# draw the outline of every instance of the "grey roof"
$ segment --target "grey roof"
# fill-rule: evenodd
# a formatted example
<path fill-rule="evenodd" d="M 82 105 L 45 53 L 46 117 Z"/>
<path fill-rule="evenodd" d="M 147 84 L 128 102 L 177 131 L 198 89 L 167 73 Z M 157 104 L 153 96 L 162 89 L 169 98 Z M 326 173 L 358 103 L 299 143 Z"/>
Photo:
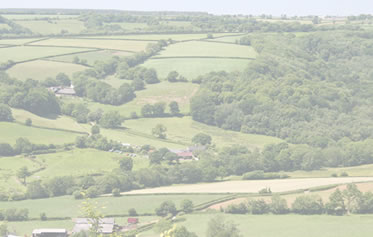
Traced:
<path fill-rule="evenodd" d="M 61 89 L 60 89 L 56 92 L 57 94 L 70 95 L 75 95 L 76 93 L 74 89 L 72 88 L 63 88 Z"/>

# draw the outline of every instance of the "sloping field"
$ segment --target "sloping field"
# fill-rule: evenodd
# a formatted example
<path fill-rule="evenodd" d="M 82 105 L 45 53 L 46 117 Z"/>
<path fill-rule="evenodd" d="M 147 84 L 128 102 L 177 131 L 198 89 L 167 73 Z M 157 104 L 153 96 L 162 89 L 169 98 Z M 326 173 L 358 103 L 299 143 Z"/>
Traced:
<path fill-rule="evenodd" d="M 226 130 L 212 126 L 209 126 L 192 120 L 191 116 L 181 118 L 149 118 L 145 119 L 129 120 L 125 122 L 124 126 L 129 128 L 131 130 L 151 135 L 151 130 L 158 124 L 162 124 L 166 126 L 167 130 L 167 138 L 174 141 L 187 144 L 190 144 L 193 136 L 199 133 L 206 133 L 213 137 L 213 143 L 220 147 L 238 144 L 246 146 L 250 148 L 261 148 L 266 145 L 269 144 L 282 142 L 282 140 L 274 137 L 265 136 L 261 135 L 247 134 L 236 132 Z"/>
<path fill-rule="evenodd" d="M 175 41 L 196 40 L 201 39 L 205 39 L 207 38 L 207 34 L 130 34 L 123 35 L 103 36 L 93 36 L 89 38 L 93 38 L 114 39 L 125 39 L 144 40 L 166 40 L 171 39 Z M 218 37 L 222 36 L 231 35 L 230 33 L 217 33 L 219 34 L 214 34 L 214 37 Z"/>
<path fill-rule="evenodd" d="M 18 20 L 27 19 L 27 20 L 32 19 L 51 18 L 57 18 L 61 19 L 74 18 L 78 17 L 78 15 L 57 15 L 53 15 L 47 14 L 49 15 L 39 14 L 3 14 L 2 16 L 8 19 L 14 20 Z"/>
<path fill-rule="evenodd" d="M 143 105 L 148 104 L 153 104 L 157 102 L 166 102 L 167 104 L 172 101 L 178 101 L 181 112 L 185 113 L 189 112 L 189 101 L 192 96 L 197 92 L 199 85 L 194 84 L 190 83 L 177 83 L 161 82 L 161 83 L 150 85 L 146 85 L 146 90 L 136 91 L 136 98 L 130 102 L 120 106 L 106 105 L 79 99 L 80 98 L 62 98 L 65 102 L 78 103 L 86 103 L 90 110 L 95 110 L 100 108 L 105 111 L 119 111 L 122 115 L 126 116 L 130 116 L 131 112 L 137 112 L 139 116 Z M 129 81 L 124 81 L 121 83 L 115 83 L 122 84 Z"/>
<path fill-rule="evenodd" d="M 195 205 L 204 203 L 224 197 L 226 195 L 157 195 L 155 196 L 149 195 L 143 196 L 132 196 L 110 197 L 104 197 L 96 198 L 92 201 L 97 203 L 97 207 L 106 207 L 103 209 L 100 208 L 100 212 L 106 215 L 120 215 L 127 214 L 129 208 L 135 208 L 139 214 L 150 214 L 155 213 L 155 209 L 164 201 L 169 200 L 173 201 L 178 209 L 182 200 L 187 199 L 192 200 Z M 76 200 L 71 196 L 65 196 L 63 197 L 57 197 L 45 199 L 19 201 L 15 202 L 0 202 L 0 209 L 7 208 L 28 208 L 30 212 L 29 215 L 32 218 L 39 218 L 41 212 L 45 212 L 48 217 L 69 217 L 74 218 L 82 214 L 81 213 L 80 209 L 84 200 Z"/>
<path fill-rule="evenodd" d="M 373 215 L 367 215 L 339 216 L 317 215 L 308 216 L 296 215 L 247 215 L 221 214 L 227 221 L 231 221 L 235 223 L 240 231 L 240 234 L 244 237 L 303 237 L 370 237 L 373 233 L 371 226 L 373 225 Z M 186 218 L 186 221 L 180 222 L 179 225 L 185 226 L 189 231 L 194 232 L 199 236 L 206 236 L 209 221 L 217 215 L 216 213 L 208 213 L 204 214 L 197 214 L 184 215 L 183 218 Z M 139 237 L 155 237 L 160 235 L 151 230 L 139 234 Z"/>
<path fill-rule="evenodd" d="M 14 109 L 13 107 L 12 112 L 13 116 L 16 121 L 20 123 L 25 123 L 26 119 L 30 118 L 32 121 L 32 125 L 37 126 L 49 128 L 60 129 L 70 130 L 80 132 L 90 132 L 89 128 L 85 127 L 78 123 L 73 119 L 69 117 L 65 116 L 60 116 L 56 118 L 49 118 L 41 117 L 27 111 L 19 109 Z"/>
<path fill-rule="evenodd" d="M 21 38 L 19 39 L 4 39 L 0 40 L 0 44 L 3 45 L 21 45 L 26 44 L 33 41 L 42 39 L 40 38 L 25 38 L 21 39 Z"/>
<path fill-rule="evenodd" d="M 57 20 L 45 21 L 35 20 L 17 21 L 17 25 L 18 24 L 29 29 L 34 33 L 38 33 L 44 35 L 48 35 L 59 34 L 63 31 L 66 31 L 71 34 L 78 34 L 85 29 L 84 23 L 82 21 L 76 20 L 71 19 L 73 20 L 65 19 L 67 20 Z"/>
<path fill-rule="evenodd" d="M 215 41 L 229 43 L 234 43 L 241 38 L 245 36 L 246 35 L 237 35 L 235 36 L 221 37 L 219 38 L 209 39 L 206 41 Z"/>
<path fill-rule="evenodd" d="M 16 172 L 21 168 L 26 166 L 29 170 L 29 171 L 33 171 L 39 168 L 39 166 L 34 162 L 21 156 L 16 156 L 18 157 L 0 157 L 0 190 L 2 190 L 17 189 L 17 188 L 21 189 L 23 188 L 20 182 L 18 181 L 16 177 Z"/>
<path fill-rule="evenodd" d="M 171 193 L 256 193 L 264 188 L 271 188 L 272 192 L 284 192 L 310 188 L 328 185 L 349 183 L 373 181 L 373 177 L 351 177 L 347 178 L 322 178 L 300 179 L 272 180 L 239 181 L 230 181 L 215 183 L 172 186 L 148 189 L 130 191 L 125 194 L 151 194 L 164 193 L 162 194 Z"/>
<path fill-rule="evenodd" d="M 37 155 L 36 160 L 40 162 L 45 165 L 46 169 L 33 175 L 32 178 L 40 178 L 44 179 L 58 176 L 80 176 L 94 174 L 101 174 L 106 173 L 114 169 L 119 167 L 118 160 L 126 156 L 123 155 L 91 149 L 75 149 L 70 151 L 41 155 Z"/>
<path fill-rule="evenodd" d="M 228 71 L 226 72 L 243 71 L 247 67 L 251 60 L 249 59 L 242 59 L 208 58 L 174 58 L 170 59 L 164 58 L 166 59 L 151 59 L 146 61 L 143 66 L 156 69 L 159 77 L 162 78 L 166 78 L 169 72 L 176 71 L 185 77 L 189 80 L 197 78 L 198 76 L 206 74 L 213 71 Z"/>
<path fill-rule="evenodd" d="M 0 29 L 10 29 L 10 28 L 8 24 L 0 23 Z"/>
<path fill-rule="evenodd" d="M 76 137 L 78 134 L 67 132 L 58 131 L 45 129 L 41 129 L 33 127 L 30 127 L 14 123 L 0 122 L 0 134 L 4 135 L 0 137 L 0 143 L 7 143 L 14 144 L 17 139 L 21 137 L 28 139 L 34 143 L 43 144 L 62 144 L 72 142 L 74 142 Z"/>
<path fill-rule="evenodd" d="M 12 60 L 16 62 L 20 62 L 35 59 L 37 59 L 50 56 L 68 54 L 78 52 L 85 51 L 84 49 L 70 48 L 48 47 L 21 46 L 17 46 L 19 47 L 1 48 L 0 51 L 0 62 L 4 62 L 10 60 Z"/>
<path fill-rule="evenodd" d="M 232 44 L 225 44 L 213 42 L 201 41 L 190 41 L 181 43 L 173 44 L 169 46 L 163 51 L 161 51 L 157 58 L 172 57 L 207 57 L 244 58 L 249 58 L 251 59 L 256 58 L 257 54 L 253 48 L 249 46 L 238 45 Z"/>
<path fill-rule="evenodd" d="M 52 58 L 52 60 L 53 60 L 72 63 L 75 57 L 77 57 L 81 60 L 86 60 L 88 65 L 92 65 L 93 66 L 96 61 L 103 61 L 108 60 L 115 56 L 123 57 L 132 55 L 134 53 L 120 51 L 110 50 L 100 50 L 102 51 L 97 51 L 89 52 L 78 54 L 61 56 Z"/>
<path fill-rule="evenodd" d="M 16 78 L 20 80 L 25 80 L 31 78 L 37 80 L 44 80 L 49 77 L 55 77 L 57 74 L 62 72 L 66 74 L 71 77 L 75 72 L 84 71 L 87 67 L 80 65 L 70 63 L 50 61 L 44 60 L 36 60 L 34 61 L 18 64 L 7 70 L 9 75 Z"/>
<path fill-rule="evenodd" d="M 51 39 L 43 41 L 33 43 L 33 45 L 43 45 L 54 46 L 73 47 L 77 47 L 96 48 L 101 49 L 120 50 L 134 52 L 139 52 L 145 50 L 147 45 L 152 42 L 146 41 L 142 41 L 120 40 L 88 39 L 78 39 L 80 38 L 72 39 L 71 38 L 65 39 L 59 39 Z"/>
<path fill-rule="evenodd" d="M 373 165 L 371 164 L 367 164 L 369 165 L 364 165 L 352 167 L 330 168 L 325 168 L 320 170 L 308 171 L 301 171 L 287 172 L 285 173 L 291 176 L 291 177 L 300 178 L 324 177 L 329 177 L 333 174 L 341 175 L 344 171 L 345 172 L 350 176 L 363 177 L 369 176 L 373 176 Z"/>

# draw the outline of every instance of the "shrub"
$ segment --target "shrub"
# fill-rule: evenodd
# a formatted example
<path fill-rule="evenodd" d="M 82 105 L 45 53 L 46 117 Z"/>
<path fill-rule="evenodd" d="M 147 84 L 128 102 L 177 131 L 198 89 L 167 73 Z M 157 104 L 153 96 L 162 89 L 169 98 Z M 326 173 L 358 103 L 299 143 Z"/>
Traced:
<path fill-rule="evenodd" d="M 321 198 L 317 195 L 305 195 L 303 196 L 297 197 L 293 204 L 292 205 L 292 210 L 293 212 L 298 214 L 307 215 L 322 214 L 324 211 L 324 206 Z"/>
<path fill-rule="evenodd" d="M 83 193 L 80 191 L 75 191 L 73 194 L 74 198 L 78 200 L 79 199 L 83 199 L 84 197 Z"/>
<path fill-rule="evenodd" d="M 135 208 L 130 208 L 128 211 L 129 216 L 138 216 L 137 212 Z"/>
<path fill-rule="evenodd" d="M 42 212 L 41 214 L 40 212 L 40 220 L 42 221 L 46 221 L 47 219 L 46 213 Z"/>
<path fill-rule="evenodd" d="M 269 213 L 270 209 L 270 206 L 262 199 L 258 199 L 260 200 L 253 200 L 249 202 L 249 204 L 251 211 L 252 214 L 257 215 L 265 214 Z"/>
<path fill-rule="evenodd" d="M 347 177 L 350 175 L 348 173 L 344 171 L 344 173 L 343 171 L 340 175 L 340 177 Z"/>
<path fill-rule="evenodd" d="M 181 210 L 186 213 L 191 213 L 193 210 L 193 202 L 191 200 L 187 199 L 186 199 L 182 201 L 181 204 Z"/>
<path fill-rule="evenodd" d="M 285 179 L 289 177 L 289 176 L 285 174 L 271 173 L 265 173 L 264 171 L 258 170 L 260 171 L 256 171 L 245 173 L 242 178 L 245 180 L 256 180 L 273 179 Z"/>
<path fill-rule="evenodd" d="M 25 122 L 25 125 L 28 126 L 32 126 L 32 120 L 29 118 L 27 118 Z"/>
<path fill-rule="evenodd" d="M 226 207 L 224 210 L 225 213 L 236 214 L 247 214 L 249 211 L 248 206 L 243 203 L 239 203 L 241 204 L 232 204 Z"/>
<path fill-rule="evenodd" d="M 120 191 L 118 188 L 114 188 L 112 191 L 112 195 L 115 197 L 120 197 L 121 196 Z"/>

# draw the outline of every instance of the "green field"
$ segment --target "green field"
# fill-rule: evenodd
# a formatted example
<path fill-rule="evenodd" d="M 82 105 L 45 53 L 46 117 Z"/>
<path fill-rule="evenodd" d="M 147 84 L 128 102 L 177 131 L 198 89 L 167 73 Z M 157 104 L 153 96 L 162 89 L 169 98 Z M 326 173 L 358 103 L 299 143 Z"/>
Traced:
<path fill-rule="evenodd" d="M 93 38 L 112 39 L 125 39 L 144 40 L 166 40 L 171 39 L 175 41 L 184 41 L 191 40 L 206 39 L 207 37 L 207 33 L 202 34 L 198 33 L 200 34 L 129 34 L 123 35 L 103 36 L 93 36 L 89 38 Z M 219 37 L 233 35 L 235 34 L 227 33 L 216 33 L 218 34 L 214 34 L 213 33 L 214 37 Z"/>
<path fill-rule="evenodd" d="M 47 118 L 38 116 L 30 112 L 24 110 L 16 109 L 12 109 L 12 113 L 15 120 L 20 123 L 24 123 L 29 117 L 32 121 L 32 125 L 42 127 L 48 128 L 59 129 L 69 130 L 78 132 L 87 133 L 90 131 L 88 127 L 78 123 L 73 119 L 69 117 L 65 116 L 59 116 L 56 118 Z"/>
<path fill-rule="evenodd" d="M 74 224 L 72 220 L 60 220 L 56 221 L 55 220 L 51 221 L 38 221 L 10 222 L 6 223 L 8 227 L 8 229 L 11 233 L 16 234 L 20 236 L 31 236 L 33 230 L 36 229 L 48 228 L 59 229 L 63 229 L 72 230 Z"/>
<path fill-rule="evenodd" d="M 332 168 L 325 168 L 320 170 L 310 171 L 300 171 L 288 172 L 286 173 L 292 177 L 297 178 L 299 178 L 326 177 L 331 177 L 332 174 L 336 174 L 339 175 L 344 172 L 347 172 L 349 176 L 358 177 L 360 177 L 373 176 L 373 165 L 369 164 L 371 165 L 363 165 L 354 167 Z"/>
<path fill-rule="evenodd" d="M 118 111 L 124 116 L 129 116 L 133 112 L 137 112 L 139 116 L 143 105 L 148 104 L 153 104 L 157 102 L 166 102 L 167 104 L 172 101 L 178 101 L 180 109 L 183 114 L 189 112 L 189 99 L 197 92 L 199 85 L 194 84 L 190 83 L 177 83 L 161 82 L 161 83 L 150 85 L 146 85 L 146 90 L 136 91 L 136 98 L 132 101 L 123 105 L 119 106 L 107 105 L 96 103 L 86 100 L 79 98 L 61 98 L 66 102 L 79 103 L 83 102 L 87 104 L 88 108 L 92 110 L 101 109 L 105 111 Z M 118 86 L 129 81 L 124 81 L 122 82 L 118 80 L 112 79 L 110 84 L 114 84 Z M 167 109 L 168 112 L 168 106 Z"/>
<path fill-rule="evenodd" d="M 51 18 L 55 18 L 64 19 L 75 18 L 79 16 L 77 15 L 65 15 L 61 14 L 55 15 L 45 14 L 3 14 L 2 16 L 8 19 L 15 20 L 20 20 L 27 19 L 27 20 L 32 19 Z"/>
<path fill-rule="evenodd" d="M 67 143 L 74 142 L 76 137 L 78 134 L 68 132 L 58 131 L 46 129 L 41 129 L 18 124 L 16 123 L 0 122 L 0 134 L 7 134 L 0 137 L 0 143 L 7 143 L 14 144 L 17 139 L 21 137 L 28 139 L 34 143 L 41 144 L 62 144 Z"/>
<path fill-rule="evenodd" d="M 146 61 L 143 66 L 156 69 L 159 77 L 162 78 L 166 78 L 169 72 L 176 71 L 185 77 L 189 80 L 197 78 L 198 76 L 206 74 L 213 71 L 221 71 L 223 70 L 229 72 L 239 71 L 243 71 L 252 60 L 246 59 L 235 59 L 213 58 L 173 58 L 171 59 L 151 59 Z"/>
<path fill-rule="evenodd" d="M 78 39 L 80 38 L 72 39 L 73 38 L 62 39 L 54 38 L 56 39 L 51 39 L 33 43 L 32 45 L 45 45 L 52 46 L 75 47 L 80 47 L 100 49 L 120 50 L 134 52 L 139 52 L 145 50 L 147 45 L 152 42 L 148 41 L 142 41 L 120 40 L 113 40 L 107 39 L 109 40 L 99 39 Z"/>
<path fill-rule="evenodd" d="M 40 40 L 42 38 L 21 38 L 17 39 L 1 39 L 0 42 L 1 45 L 23 45 L 36 40 Z"/>
<path fill-rule="evenodd" d="M 30 159 L 25 158 L 21 156 L 16 156 L 18 157 L 0 157 L 0 189 L 1 191 L 10 190 L 22 190 L 25 188 L 24 187 L 21 183 L 16 177 L 16 171 L 25 166 L 31 171 L 36 170 L 41 167 L 36 163 L 34 162 Z"/>
<path fill-rule="evenodd" d="M 36 33 L 44 35 L 50 35 L 59 34 L 63 31 L 66 31 L 71 34 L 78 34 L 84 30 L 86 29 L 83 22 L 78 20 L 71 19 L 67 19 L 63 20 L 57 20 L 45 21 L 35 20 L 17 21 L 17 25 L 18 24 L 29 29 L 34 33 Z"/>
<path fill-rule="evenodd" d="M 96 61 L 103 61 L 108 60 L 115 56 L 123 57 L 132 55 L 133 53 L 111 50 L 102 50 L 98 51 L 95 51 L 78 54 L 62 56 L 52 58 L 53 60 L 72 63 L 75 57 L 77 57 L 81 60 L 86 60 L 88 65 L 92 65 L 93 66 Z"/>
<path fill-rule="evenodd" d="M 24 46 L 17 46 L 19 47 L 1 48 L 0 51 L 0 62 L 6 62 L 4 61 L 12 60 L 16 62 L 20 62 L 30 60 L 42 58 L 47 57 L 73 53 L 78 52 L 84 51 L 85 50 L 74 48 L 70 48 L 50 47 L 46 47 Z"/>
<path fill-rule="evenodd" d="M 129 120 L 124 123 L 124 126 L 130 128 L 128 129 L 151 135 L 152 128 L 161 123 L 167 127 L 167 138 L 171 140 L 186 144 L 190 143 L 193 136 L 202 132 L 210 135 L 213 139 L 213 143 L 220 147 L 238 144 L 253 148 L 261 148 L 267 144 L 283 142 L 282 140 L 277 138 L 261 135 L 247 134 L 224 130 L 216 127 L 210 126 L 193 121 L 190 117 L 185 117 L 181 118 L 157 118 L 145 119 Z"/>
<path fill-rule="evenodd" d="M 172 57 L 213 57 L 236 58 L 249 58 L 251 59 L 256 58 L 257 54 L 253 48 L 249 46 L 238 45 L 232 44 L 226 44 L 213 42 L 201 41 L 190 41 L 181 43 L 173 44 L 169 46 L 163 51 L 161 51 L 157 58 Z"/>
<path fill-rule="evenodd" d="M 211 39 L 206 40 L 209 41 L 215 41 L 220 42 L 231 43 L 235 43 L 237 39 L 238 40 L 246 35 L 247 34 L 240 34 L 242 35 L 230 36 L 217 38 Z"/>
<path fill-rule="evenodd" d="M 139 23 L 121 22 L 117 22 L 113 23 L 107 23 L 104 25 L 109 25 L 107 26 L 114 25 L 119 25 L 123 30 L 131 32 L 143 30 L 145 30 L 149 28 L 148 24 L 144 23 Z"/>
<path fill-rule="evenodd" d="M 373 215 L 360 216 L 358 215 L 340 217 L 321 215 L 312 216 L 284 215 L 279 216 L 273 215 L 233 215 L 225 214 L 223 215 L 228 221 L 232 221 L 237 224 L 242 236 L 247 237 L 255 236 L 256 237 L 319 237 L 368 237 L 372 236 L 373 230 L 371 227 L 373 224 Z M 186 221 L 177 223 L 184 226 L 189 230 L 196 233 L 199 236 L 205 236 L 208 226 L 208 221 L 219 214 L 213 213 L 209 214 L 205 214 L 185 215 Z M 139 235 L 142 237 L 154 237 L 160 235 L 154 233 L 152 229 Z"/>
<path fill-rule="evenodd" d="M 202 204 L 211 201 L 227 196 L 225 195 L 208 195 L 160 195 L 150 196 L 152 195 L 134 196 L 108 197 L 102 197 L 91 200 L 96 203 L 98 207 L 104 207 L 100 211 L 105 215 L 127 215 L 130 208 L 135 208 L 138 214 L 142 215 L 145 214 L 154 214 L 156 209 L 163 201 L 170 200 L 174 202 L 178 209 L 182 200 L 189 199 L 193 201 L 194 205 Z M 4 202 L 0 202 L 0 209 L 9 208 L 29 208 L 29 218 L 38 218 L 41 212 L 45 212 L 48 217 L 69 217 L 73 218 L 81 215 L 80 208 L 83 200 L 76 200 L 71 196 L 65 196 L 61 197 L 57 197 L 45 199 Z"/>
<path fill-rule="evenodd" d="M 30 78 L 41 81 L 45 79 L 49 77 L 55 78 L 58 73 L 64 73 L 70 77 L 76 72 L 82 71 L 88 68 L 87 67 L 80 65 L 70 63 L 50 61 L 48 60 L 36 60 L 29 62 L 18 64 L 7 70 L 8 74 L 12 77 L 14 77 L 20 80 L 25 80 Z"/>

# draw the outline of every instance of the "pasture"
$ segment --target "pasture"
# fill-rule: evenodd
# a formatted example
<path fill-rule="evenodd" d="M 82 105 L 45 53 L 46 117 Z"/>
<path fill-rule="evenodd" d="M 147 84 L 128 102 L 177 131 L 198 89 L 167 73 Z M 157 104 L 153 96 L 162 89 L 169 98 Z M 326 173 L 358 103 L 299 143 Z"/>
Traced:
<path fill-rule="evenodd" d="M 53 177 L 60 176 L 82 176 L 96 174 L 103 174 L 111 171 L 114 169 L 119 167 L 119 160 L 126 156 L 120 154 L 91 149 L 74 149 L 74 150 L 55 153 L 47 154 L 37 155 L 35 160 L 47 168 L 33 175 L 30 179 L 37 179 L 41 178 L 43 180 Z M 136 159 L 134 159 L 134 165 L 136 166 Z"/>
<path fill-rule="evenodd" d="M 128 210 L 134 207 L 139 215 L 155 215 L 155 209 L 164 201 L 168 200 L 173 201 L 178 209 L 180 208 L 180 203 L 186 199 L 193 201 L 194 205 L 197 205 L 205 203 L 225 197 L 226 195 L 192 195 L 185 194 L 187 195 L 154 195 L 132 196 L 110 197 L 101 197 L 90 200 L 97 205 L 100 209 L 99 211 L 105 215 L 128 215 Z M 56 197 L 45 199 L 29 200 L 6 202 L 0 202 L 0 209 L 11 208 L 25 208 L 29 209 L 29 218 L 39 218 L 40 212 L 45 212 L 48 217 L 55 217 L 64 218 L 69 217 L 73 218 L 81 215 L 81 207 L 83 200 L 76 200 L 71 196 L 64 196 L 60 197 Z"/>
<path fill-rule="evenodd" d="M 9 60 L 12 60 L 16 62 L 20 62 L 37 59 L 58 55 L 69 54 L 83 51 L 85 50 L 74 48 L 49 47 L 22 46 L 16 46 L 18 47 L 2 48 L 0 50 L 0 62 L 5 62 Z"/>
<path fill-rule="evenodd" d="M 176 223 L 184 226 L 190 231 L 194 232 L 199 236 L 205 236 L 207 231 L 209 221 L 217 215 L 221 215 L 228 221 L 233 221 L 241 232 L 242 236 L 247 237 L 255 236 L 258 237 L 317 237 L 321 236 L 326 237 L 370 237 L 373 233 L 371 226 L 373 225 L 373 215 L 362 215 L 342 216 L 343 217 L 335 216 L 319 215 L 311 216 L 289 215 L 283 215 L 279 216 L 273 215 L 238 215 L 226 214 L 206 213 L 204 214 L 194 214 L 182 216 L 187 220 Z M 160 236 L 152 230 L 140 233 L 140 237 L 153 237 Z"/>
<path fill-rule="evenodd" d="M 80 65 L 70 63 L 50 61 L 51 60 L 36 60 L 32 61 L 18 64 L 7 70 L 7 72 L 10 76 L 20 80 L 25 80 L 30 78 L 41 81 L 45 79 L 49 77 L 55 78 L 58 73 L 64 73 L 70 77 L 75 73 L 87 69 L 87 67 Z"/>
<path fill-rule="evenodd" d="M 102 50 L 98 51 L 94 51 L 71 55 L 60 56 L 52 58 L 52 60 L 54 60 L 64 62 L 72 63 L 75 57 L 77 57 L 81 60 L 86 60 L 88 65 L 89 65 L 93 66 L 96 61 L 105 61 L 110 59 L 115 56 L 123 57 L 132 55 L 133 53 L 111 50 Z"/>
<path fill-rule="evenodd" d="M 18 138 L 22 137 L 28 139 L 34 143 L 41 144 L 62 144 L 74 142 L 76 137 L 80 134 L 61 131 L 52 130 L 48 129 L 43 129 L 22 125 L 15 123 L 4 122 L 0 122 L 0 134 L 6 134 L 6 136 L 0 136 L 0 143 L 7 143 L 14 144 Z"/>
<path fill-rule="evenodd" d="M 1 45 L 24 45 L 30 42 L 36 41 L 37 40 L 41 40 L 41 38 L 20 38 L 16 39 L 1 39 L 0 42 Z"/>
<path fill-rule="evenodd" d="M 50 117 L 50 118 L 38 116 L 30 112 L 24 110 L 18 109 L 12 109 L 12 113 L 15 120 L 20 123 L 25 123 L 26 119 L 30 118 L 32 121 L 32 125 L 45 128 L 60 129 L 69 130 L 79 132 L 86 133 L 90 132 L 89 127 L 83 126 L 84 125 L 78 123 L 72 118 L 66 116 Z"/>
<path fill-rule="evenodd" d="M 285 172 L 290 176 L 296 178 L 310 178 L 327 177 L 331 177 L 332 174 L 336 174 L 339 175 L 345 172 L 350 176 L 357 177 L 373 176 L 373 165 L 371 164 L 367 164 L 369 165 L 364 165 L 352 167 L 330 168 L 324 168 L 320 170 L 308 171 L 303 171 Z"/>
<path fill-rule="evenodd" d="M 48 18 L 57 19 L 66 19 L 75 18 L 79 16 L 77 15 L 66 15 L 60 14 L 56 15 L 46 14 L 3 14 L 2 16 L 8 19 L 17 21 L 21 20 L 42 19 Z"/>
<path fill-rule="evenodd" d="M 205 133 L 210 135 L 215 145 L 220 148 L 226 146 L 236 145 L 238 144 L 246 146 L 250 148 L 263 148 L 266 144 L 279 143 L 283 140 L 276 138 L 267 136 L 251 134 L 245 134 L 243 133 L 225 130 L 220 128 L 203 124 L 192 120 L 191 116 L 181 118 L 151 118 L 132 120 L 128 120 L 123 125 L 131 130 L 151 135 L 152 128 L 159 124 L 165 125 L 167 129 L 167 138 L 174 141 L 182 143 L 190 144 L 193 136 L 199 133 Z"/>
<path fill-rule="evenodd" d="M 38 20 L 34 20 L 30 19 L 32 20 L 18 21 L 17 20 L 17 24 L 18 24 L 29 29 L 34 33 L 40 34 L 43 35 L 51 35 L 60 34 L 64 31 L 71 34 L 78 34 L 82 32 L 82 31 L 86 29 L 83 22 L 78 20 L 71 19 L 53 20 L 46 21 Z"/>
<path fill-rule="evenodd" d="M 133 52 L 139 52 L 145 50 L 147 45 L 152 42 L 146 41 L 120 40 L 115 40 L 107 39 L 109 40 L 99 39 L 90 39 L 68 38 L 61 39 L 57 38 L 53 38 L 55 39 L 50 39 L 38 42 L 33 43 L 32 45 L 45 45 L 49 46 L 70 47 L 79 47 L 99 49 L 118 50 Z"/>
<path fill-rule="evenodd" d="M 190 41 L 181 43 L 173 44 L 169 46 L 163 51 L 161 51 L 157 58 L 164 58 L 175 57 L 179 58 L 186 57 L 212 57 L 235 58 L 247 58 L 252 59 L 256 58 L 257 54 L 253 48 L 249 46 L 238 45 L 232 44 L 226 44 L 213 42 L 201 41 Z"/>
<path fill-rule="evenodd" d="M 257 193 L 264 188 L 271 188 L 272 192 L 285 192 L 303 189 L 308 189 L 322 186 L 340 184 L 373 181 L 373 177 L 350 177 L 348 178 L 320 178 L 298 179 L 267 180 L 232 181 L 227 181 L 215 183 L 206 183 L 186 185 L 178 185 L 140 190 L 135 190 L 125 193 L 128 194 L 164 194 L 168 193 L 172 194 L 183 193 Z"/>
<path fill-rule="evenodd" d="M 208 41 L 222 42 L 225 43 L 234 43 L 241 38 L 247 35 L 248 34 L 240 34 L 242 35 L 229 36 L 217 38 L 211 39 L 206 40 Z"/>
<path fill-rule="evenodd" d="M 185 77 L 189 80 L 195 79 L 199 76 L 215 71 L 225 71 L 229 72 L 242 71 L 246 68 L 251 61 L 250 59 L 241 59 L 219 58 L 171 58 L 173 59 L 164 58 L 160 59 L 158 58 L 156 59 L 151 59 L 146 61 L 143 65 L 148 68 L 152 68 L 156 69 L 159 77 L 162 78 L 166 78 L 169 72 L 173 71 L 177 71 L 181 75 Z"/>
<path fill-rule="evenodd" d="M 129 117 L 132 112 L 136 112 L 139 116 L 143 105 L 148 104 L 153 104 L 157 102 L 166 102 L 167 104 L 172 101 L 178 101 L 180 109 L 182 113 L 189 113 L 189 99 L 197 92 L 199 85 L 194 84 L 190 83 L 176 83 L 162 82 L 157 84 L 147 85 L 145 90 L 137 91 L 136 94 L 136 98 L 132 101 L 128 103 L 118 106 L 108 105 L 92 102 L 88 100 L 84 100 L 79 98 L 62 98 L 63 101 L 67 103 L 83 103 L 87 104 L 88 108 L 93 111 L 98 109 L 102 109 L 104 111 L 116 111 L 120 112 L 124 116 Z M 124 83 L 131 83 L 128 81 L 109 78 L 109 83 L 116 87 L 118 87 Z M 168 106 L 167 109 L 168 112 Z"/>
<path fill-rule="evenodd" d="M 200 33 L 197 33 L 193 34 L 126 34 L 122 35 L 102 36 L 96 36 L 86 37 L 88 38 L 92 38 L 113 39 L 122 39 L 143 40 L 152 40 L 156 41 L 161 40 L 166 40 L 171 39 L 175 41 L 186 41 L 193 40 L 206 39 L 207 37 L 207 33 L 202 34 Z M 233 35 L 230 33 L 218 33 L 213 35 L 215 36 L 213 37 L 219 37 Z"/>

